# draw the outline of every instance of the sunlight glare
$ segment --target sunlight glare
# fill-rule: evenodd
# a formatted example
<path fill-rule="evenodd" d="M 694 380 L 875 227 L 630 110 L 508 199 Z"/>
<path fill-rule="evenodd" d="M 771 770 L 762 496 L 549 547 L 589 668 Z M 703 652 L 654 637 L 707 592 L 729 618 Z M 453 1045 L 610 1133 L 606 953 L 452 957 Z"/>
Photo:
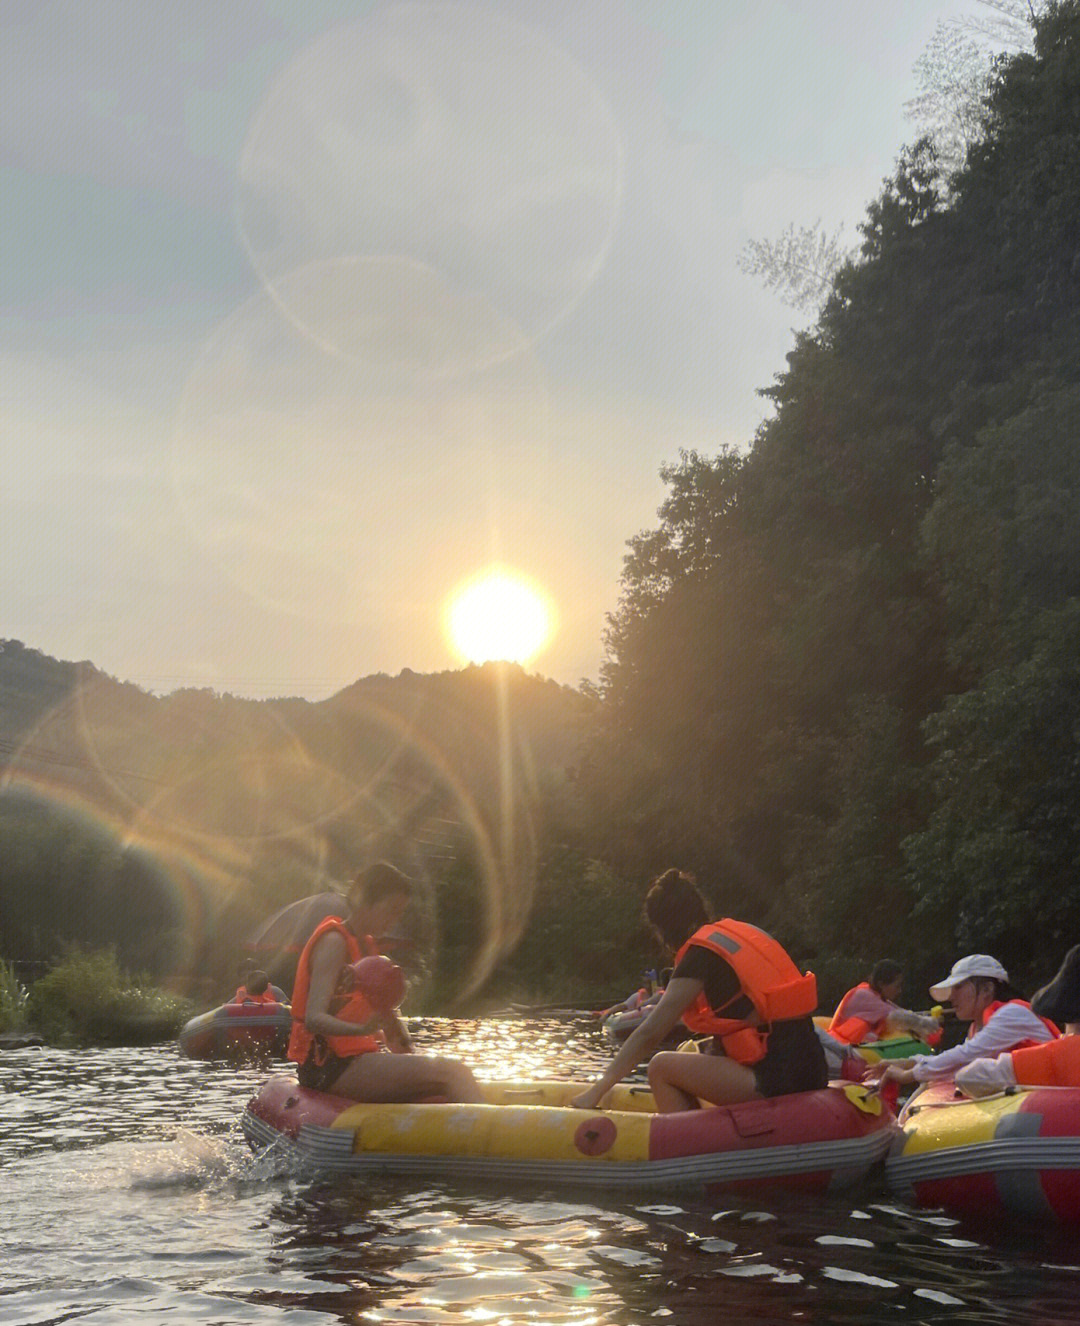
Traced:
<path fill-rule="evenodd" d="M 477 664 L 494 660 L 526 664 L 536 656 L 548 641 L 552 630 L 552 615 L 544 595 L 519 575 L 503 571 L 489 571 L 456 591 L 451 599 L 448 614 L 448 631 L 452 644 L 464 661 Z"/>

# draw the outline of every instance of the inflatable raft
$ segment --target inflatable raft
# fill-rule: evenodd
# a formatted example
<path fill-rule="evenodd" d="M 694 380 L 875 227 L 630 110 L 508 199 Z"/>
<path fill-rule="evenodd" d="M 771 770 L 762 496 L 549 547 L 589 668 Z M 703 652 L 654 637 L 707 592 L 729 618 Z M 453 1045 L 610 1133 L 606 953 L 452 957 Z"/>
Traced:
<path fill-rule="evenodd" d="M 289 1005 L 278 1003 L 228 1003 L 191 1019 L 181 1029 L 178 1038 L 181 1052 L 190 1058 L 212 1060 L 216 1059 L 279 1058 L 284 1057 L 291 1029 L 292 1019 Z"/>
<path fill-rule="evenodd" d="M 567 1104 L 584 1084 L 553 1082 L 485 1084 L 485 1104 L 362 1104 L 300 1088 L 292 1077 L 276 1077 L 249 1104 L 241 1122 L 246 1138 L 256 1151 L 275 1143 L 307 1168 L 346 1173 L 394 1173 L 421 1176 L 569 1182 L 598 1187 L 701 1192 L 766 1184 L 809 1190 L 837 1190 L 856 1184 L 886 1155 L 897 1126 L 893 1115 L 881 1101 L 857 1085 L 837 1084 L 816 1092 L 673 1114 L 657 1114 L 648 1088 L 622 1084 L 608 1094 L 603 1111 L 580 1111 Z"/>
<path fill-rule="evenodd" d="M 886 1163 L 887 1184 L 896 1195 L 924 1206 L 942 1207 L 959 1214 L 1011 1213 L 1028 1218 L 1080 1222 L 1080 1087 L 1018 1088 L 997 1096 L 972 1101 L 958 1095 L 952 1082 L 928 1084 L 911 1097 L 899 1116 L 902 1130 Z"/>

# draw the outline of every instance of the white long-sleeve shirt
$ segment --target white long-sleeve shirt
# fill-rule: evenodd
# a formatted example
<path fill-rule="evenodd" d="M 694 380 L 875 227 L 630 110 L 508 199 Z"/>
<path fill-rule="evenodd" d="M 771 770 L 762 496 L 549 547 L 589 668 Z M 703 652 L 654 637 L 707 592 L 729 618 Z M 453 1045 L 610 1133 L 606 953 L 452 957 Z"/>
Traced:
<path fill-rule="evenodd" d="M 1044 1022 L 1021 1003 L 1009 1002 L 998 1009 L 980 1030 L 955 1047 L 938 1056 L 914 1055 L 913 1072 L 915 1080 L 922 1082 L 952 1077 L 960 1067 L 977 1059 L 995 1057 L 1025 1042 L 1045 1042 L 1054 1038 Z"/>

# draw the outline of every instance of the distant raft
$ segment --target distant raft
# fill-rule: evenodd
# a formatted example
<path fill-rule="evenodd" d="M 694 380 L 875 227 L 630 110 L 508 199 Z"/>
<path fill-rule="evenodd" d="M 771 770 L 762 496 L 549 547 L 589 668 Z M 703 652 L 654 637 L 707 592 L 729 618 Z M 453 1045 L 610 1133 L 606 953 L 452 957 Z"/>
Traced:
<path fill-rule="evenodd" d="M 1080 1087 L 1016 1088 L 997 1096 L 971 1101 L 957 1093 L 951 1081 L 928 1084 L 909 1099 L 900 1116 L 901 1133 L 885 1166 L 890 1191 L 919 1205 L 941 1207 L 958 1214 L 1013 1214 L 1029 1219 L 1080 1223 Z"/>
<path fill-rule="evenodd" d="M 896 1130 L 896 1119 L 882 1101 L 856 1084 L 836 1084 L 819 1091 L 671 1114 L 658 1114 L 648 1088 L 622 1084 L 609 1093 L 603 1110 L 575 1110 L 568 1103 L 586 1084 L 562 1082 L 486 1083 L 484 1104 L 365 1104 L 303 1089 L 290 1077 L 275 1077 L 251 1100 L 241 1121 L 245 1136 L 256 1151 L 274 1145 L 305 1167 L 321 1172 L 406 1174 L 427 1180 L 448 1177 L 580 1184 L 597 1188 L 701 1192 L 768 1185 L 815 1191 L 841 1190 L 859 1182 L 886 1154 Z"/>
<path fill-rule="evenodd" d="M 606 1037 L 615 1044 L 620 1045 L 641 1025 L 652 1011 L 652 1007 L 621 1011 L 606 1015 L 601 1024 Z M 692 1034 L 680 1021 L 663 1039 L 657 1049 L 669 1049 L 676 1048 L 692 1038 Z"/>
<path fill-rule="evenodd" d="M 290 1005 L 278 1003 L 228 1003 L 193 1018 L 182 1027 L 178 1037 L 181 1052 L 189 1058 L 205 1060 L 232 1060 L 284 1058 L 292 1023 Z"/>

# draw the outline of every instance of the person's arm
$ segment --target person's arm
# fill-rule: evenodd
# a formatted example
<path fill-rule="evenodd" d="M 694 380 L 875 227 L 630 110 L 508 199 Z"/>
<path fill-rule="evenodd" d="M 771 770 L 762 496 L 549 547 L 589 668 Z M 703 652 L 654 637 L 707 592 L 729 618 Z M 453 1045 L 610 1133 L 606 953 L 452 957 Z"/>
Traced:
<path fill-rule="evenodd" d="M 893 1028 L 915 1032 L 923 1037 L 930 1036 L 941 1030 L 941 1023 L 930 1014 L 924 1014 L 909 1010 L 895 1007 L 889 1015 L 889 1023 Z"/>
<path fill-rule="evenodd" d="M 957 1069 L 977 1059 L 995 1057 L 1027 1040 L 1045 1041 L 1049 1036 L 1044 1024 L 1028 1009 L 1019 1004 L 1007 1004 L 996 1012 L 979 1031 L 951 1049 L 936 1056 L 915 1056 L 914 1081 L 928 1081 L 952 1077 Z"/>
<path fill-rule="evenodd" d="M 896 1005 L 885 999 L 872 989 L 857 989 L 845 996 L 844 1009 L 844 1019 L 858 1018 L 873 1027 L 897 1011 Z"/>
<path fill-rule="evenodd" d="M 691 1005 L 703 988 L 703 981 L 678 977 L 670 981 L 661 999 L 636 1029 L 632 1032 L 600 1078 L 570 1103 L 577 1108 L 592 1109 L 608 1091 L 654 1051 L 678 1022 L 685 1009 Z"/>
<path fill-rule="evenodd" d="M 893 1081 L 900 1083 L 909 1084 L 915 1080 L 913 1074 L 915 1059 L 911 1058 L 886 1060 L 882 1059 L 868 1065 L 863 1073 L 863 1082 L 880 1082 L 883 1086 L 886 1082 Z"/>
<path fill-rule="evenodd" d="M 382 1014 L 380 1024 L 385 1037 L 388 1048 L 395 1053 L 413 1053 L 414 1049 L 413 1043 L 405 1025 L 396 1011 L 392 1011 L 387 1014 Z"/>
<path fill-rule="evenodd" d="M 866 1076 L 907 1083 L 932 1081 L 951 1078 L 961 1067 L 978 1059 L 995 1057 L 1028 1039 L 1045 1040 L 1048 1036 L 1045 1026 L 1035 1015 L 1019 1004 L 1008 1004 L 993 1015 L 984 1027 L 958 1045 L 939 1055 L 918 1055 L 906 1060 L 889 1061 L 884 1071 L 876 1064 L 871 1066 Z"/>
<path fill-rule="evenodd" d="M 305 1020 L 305 1027 L 314 1034 L 326 1036 L 333 1035 L 352 1036 L 372 1034 L 378 1029 L 380 1019 L 374 1018 L 362 1026 L 337 1017 L 328 1011 L 348 956 L 345 940 L 339 933 L 327 933 L 316 944 L 311 960 L 311 971 Z"/>

